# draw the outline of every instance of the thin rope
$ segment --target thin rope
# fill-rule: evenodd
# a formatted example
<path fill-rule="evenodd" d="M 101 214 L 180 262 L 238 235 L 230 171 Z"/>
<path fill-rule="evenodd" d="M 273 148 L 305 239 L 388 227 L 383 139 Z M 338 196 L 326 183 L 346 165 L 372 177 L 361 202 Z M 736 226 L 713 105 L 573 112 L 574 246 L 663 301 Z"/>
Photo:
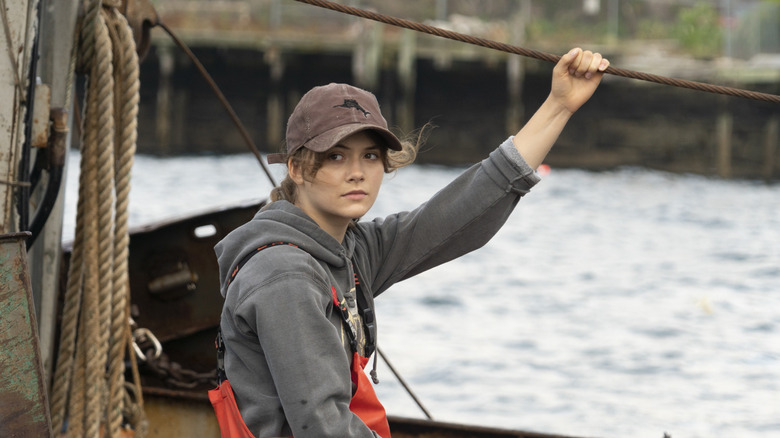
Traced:
<path fill-rule="evenodd" d="M 415 402 L 418 406 L 423 412 L 429 420 L 433 420 L 433 417 L 429 410 L 425 407 L 402 376 L 395 368 L 381 349 L 378 346 L 376 349 L 377 353 L 384 361 L 393 374 L 394 374 L 400 383 Z"/>
<path fill-rule="evenodd" d="M 252 140 L 251 137 L 228 101 L 214 80 L 199 60 L 184 42 L 177 37 L 170 28 L 161 22 L 155 24 L 160 26 L 171 38 L 174 42 L 191 60 L 223 106 L 226 111 L 233 121 L 251 152 L 254 154 L 272 185 L 272 186 L 278 186 L 270 171 L 266 165 L 258 149 Z"/>
<path fill-rule="evenodd" d="M 408 20 L 385 15 L 324 0 L 294 0 L 299 2 L 391 25 L 457 41 L 554 63 L 558 62 L 560 56 L 543 52 L 511 45 L 448 30 Z M 755 100 L 780 103 L 780 96 L 776 95 L 687 80 L 672 78 L 629 70 L 611 66 L 606 69 L 605 73 L 623 77 L 713 93 L 745 98 Z"/>

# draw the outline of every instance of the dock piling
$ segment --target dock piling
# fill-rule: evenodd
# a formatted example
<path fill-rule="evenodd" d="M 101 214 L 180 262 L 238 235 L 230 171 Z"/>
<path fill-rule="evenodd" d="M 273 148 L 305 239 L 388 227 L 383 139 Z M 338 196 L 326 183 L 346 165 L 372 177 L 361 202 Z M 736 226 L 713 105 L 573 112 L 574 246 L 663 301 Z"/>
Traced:
<path fill-rule="evenodd" d="M 730 112 L 724 111 L 717 116 L 716 127 L 717 163 L 717 172 L 719 177 L 726 178 L 731 178 L 732 174 L 731 162 L 732 156 L 731 146 L 732 148 L 733 116 Z"/>
<path fill-rule="evenodd" d="M 762 174 L 764 179 L 768 180 L 772 179 L 776 165 L 775 161 L 777 153 L 778 143 L 780 143 L 778 136 L 778 131 L 780 131 L 780 118 L 777 114 L 773 114 L 767 122 L 765 134 L 764 155 Z"/>

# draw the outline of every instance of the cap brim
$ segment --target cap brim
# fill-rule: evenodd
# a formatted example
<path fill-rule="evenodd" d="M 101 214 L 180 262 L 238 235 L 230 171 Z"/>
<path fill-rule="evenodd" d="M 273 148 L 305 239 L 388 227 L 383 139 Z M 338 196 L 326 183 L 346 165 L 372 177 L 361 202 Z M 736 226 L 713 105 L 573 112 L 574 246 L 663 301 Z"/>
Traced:
<path fill-rule="evenodd" d="M 323 152 L 335 146 L 345 138 L 353 134 L 364 131 L 373 131 L 380 135 L 389 149 L 398 151 L 402 149 L 400 141 L 393 133 L 386 129 L 379 126 L 360 123 L 339 126 L 324 132 L 306 142 L 304 147 L 317 152 Z"/>
<path fill-rule="evenodd" d="M 392 132 L 380 126 L 358 123 L 353 124 L 342 125 L 322 133 L 306 142 L 303 146 L 315 152 L 324 152 L 336 145 L 345 138 L 353 134 L 364 131 L 371 131 L 375 132 L 381 137 L 384 142 L 384 146 L 392 150 L 399 151 L 403 149 L 401 142 Z M 269 164 L 282 163 L 288 158 L 288 154 L 278 153 L 267 155 L 267 160 Z"/>

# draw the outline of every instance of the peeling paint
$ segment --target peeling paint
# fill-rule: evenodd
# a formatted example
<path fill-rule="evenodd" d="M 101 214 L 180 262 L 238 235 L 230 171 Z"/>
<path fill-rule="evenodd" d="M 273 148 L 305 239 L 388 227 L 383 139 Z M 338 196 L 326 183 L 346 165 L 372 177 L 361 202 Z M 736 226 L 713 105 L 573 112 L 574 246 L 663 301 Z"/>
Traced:
<path fill-rule="evenodd" d="M 3 420 L 0 430 L 0 436 L 49 436 L 51 428 L 42 367 L 29 278 L 26 260 L 25 240 L 30 236 L 28 232 L 0 236 L 0 368 L 3 372 L 0 376 L 0 416 Z"/>

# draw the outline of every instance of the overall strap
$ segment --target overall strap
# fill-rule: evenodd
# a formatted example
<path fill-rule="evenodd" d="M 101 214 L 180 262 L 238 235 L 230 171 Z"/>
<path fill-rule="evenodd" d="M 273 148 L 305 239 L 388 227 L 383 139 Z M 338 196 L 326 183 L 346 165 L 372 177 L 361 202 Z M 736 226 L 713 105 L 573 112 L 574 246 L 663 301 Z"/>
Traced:
<path fill-rule="evenodd" d="M 217 326 L 217 333 L 215 343 L 217 354 L 217 384 L 220 385 L 227 379 L 224 363 L 225 347 L 221 331 L 221 326 Z"/>
<path fill-rule="evenodd" d="M 332 300 L 335 308 L 341 317 L 343 325 L 347 327 L 346 333 L 351 349 L 353 353 L 358 351 L 358 343 L 357 330 L 353 322 L 349 317 L 349 312 L 345 300 L 339 301 L 336 288 L 332 285 L 331 289 L 332 295 Z"/>
<path fill-rule="evenodd" d="M 355 269 L 355 274 L 356 296 L 363 322 L 366 340 L 365 351 L 365 356 L 368 357 L 372 355 L 376 348 L 376 341 L 374 336 L 375 328 L 375 320 L 374 311 L 368 303 L 368 300 L 365 294 L 367 292 L 362 286 L 358 274 L 357 266 Z"/>
<path fill-rule="evenodd" d="M 288 245 L 293 247 L 298 248 L 298 246 L 294 244 L 285 242 L 274 242 L 261 246 L 255 249 L 243 257 L 238 263 L 232 272 L 227 282 L 226 289 L 234 279 L 242 267 L 255 255 L 261 251 L 270 247 L 281 245 Z"/>

